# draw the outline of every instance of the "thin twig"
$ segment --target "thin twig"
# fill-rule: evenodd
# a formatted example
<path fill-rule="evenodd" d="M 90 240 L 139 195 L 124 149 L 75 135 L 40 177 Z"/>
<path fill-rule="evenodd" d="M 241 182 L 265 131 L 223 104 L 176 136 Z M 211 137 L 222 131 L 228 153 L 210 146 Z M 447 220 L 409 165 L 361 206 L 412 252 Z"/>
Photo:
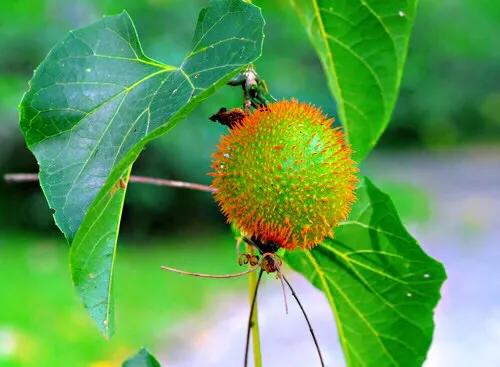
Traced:
<path fill-rule="evenodd" d="M 248 357 L 250 338 L 250 332 L 253 326 L 252 322 L 254 310 L 256 305 L 257 295 L 262 276 L 263 272 L 263 271 L 262 267 L 259 272 L 258 278 L 255 287 L 252 300 L 249 317 L 248 320 L 245 350 L 244 367 L 248 367 Z"/>
<path fill-rule="evenodd" d="M 293 296 L 297 302 L 302 312 L 307 323 L 317 351 L 321 364 L 322 367 L 324 367 L 325 366 L 319 345 L 314 332 L 311 324 L 307 315 L 305 311 L 294 290 L 289 282 L 283 274 L 282 273 L 282 277 L 288 286 Z"/>
<path fill-rule="evenodd" d="M 181 181 L 157 178 L 152 177 L 140 176 L 130 176 L 129 182 L 155 185 L 159 186 L 163 186 L 187 189 L 208 192 L 214 192 L 217 190 L 210 186 L 201 184 Z M 35 182 L 39 180 L 37 174 L 33 173 L 8 173 L 3 176 L 4 180 L 9 183 Z"/>
<path fill-rule="evenodd" d="M 141 176 L 131 176 L 130 182 L 148 184 L 163 186 L 173 187 L 187 189 L 202 191 L 209 192 L 214 192 L 217 190 L 210 186 L 201 184 L 181 181 L 149 177 Z"/>
<path fill-rule="evenodd" d="M 206 278 L 222 279 L 229 278 L 234 278 L 246 275 L 251 273 L 255 271 L 258 267 L 259 266 L 257 266 L 245 271 L 237 273 L 217 275 L 201 273 L 190 272 L 170 267 L 166 266 L 161 266 L 161 269 L 168 271 L 177 273 L 179 274 L 192 276 Z"/>
<path fill-rule="evenodd" d="M 31 182 L 38 181 L 38 174 L 32 173 L 8 173 L 3 176 L 4 180 L 8 183 L 12 183 Z"/>
<path fill-rule="evenodd" d="M 284 284 L 283 275 L 281 272 L 281 270 L 278 270 L 277 272 L 278 278 L 279 276 L 282 291 L 283 295 L 285 309 L 285 313 L 288 314 L 288 304 L 287 299 L 286 292 Z"/>

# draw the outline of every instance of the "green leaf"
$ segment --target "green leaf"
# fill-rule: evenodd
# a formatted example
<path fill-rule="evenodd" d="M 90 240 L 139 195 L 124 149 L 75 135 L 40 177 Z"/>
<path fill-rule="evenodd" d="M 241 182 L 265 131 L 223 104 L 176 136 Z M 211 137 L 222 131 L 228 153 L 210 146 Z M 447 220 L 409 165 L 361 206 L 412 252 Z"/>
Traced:
<path fill-rule="evenodd" d="M 122 367 L 160 367 L 160 363 L 144 348 L 142 348 L 137 354 L 130 358 L 125 361 L 122 365 Z"/>
<path fill-rule="evenodd" d="M 72 32 L 52 50 L 35 72 L 20 107 L 21 127 L 28 146 L 34 154 L 40 167 L 40 183 L 49 204 L 54 210 L 55 221 L 72 245 L 71 264 L 73 279 L 86 307 L 105 335 L 110 336 L 112 331 L 111 281 L 116 241 L 125 192 L 121 186 L 125 186 L 130 168 L 148 142 L 167 132 L 196 106 L 248 64 L 253 62 L 261 55 L 264 21 L 259 8 L 239 0 L 213 0 L 200 13 L 195 32 L 192 49 L 179 67 L 163 64 L 144 55 L 134 26 L 127 13 L 105 18 L 87 27 Z"/>
<path fill-rule="evenodd" d="M 109 338 L 114 331 L 114 305 L 112 293 L 113 268 L 115 259 L 118 234 L 128 180 L 130 174 L 130 170 L 104 195 L 100 195 L 99 198 L 91 208 L 86 220 L 81 225 L 70 250 L 70 264 L 73 281 L 79 292 L 85 307 L 105 337 Z"/>
<path fill-rule="evenodd" d="M 200 14 L 191 51 L 180 67 L 161 64 L 146 57 L 142 50 L 132 21 L 125 12 L 117 16 L 107 17 L 85 28 L 71 32 L 69 36 L 54 48 L 36 71 L 21 105 L 21 127 L 28 145 L 35 155 L 40 166 L 40 181 L 58 225 L 70 241 L 73 238 L 89 207 L 104 184 L 110 176 L 118 177 L 123 171 L 117 174 L 112 170 L 125 160 L 127 168 L 134 160 L 130 158 L 149 141 L 168 130 L 191 109 L 244 66 L 256 60 L 261 54 L 263 20 L 258 8 L 238 0 L 214 0 Z"/>
<path fill-rule="evenodd" d="M 339 226 L 333 239 L 328 240 L 309 251 L 286 252 L 285 259 L 295 270 L 301 273 L 325 294 L 335 315 L 339 336 L 348 366 L 378 367 L 383 366 L 421 366 L 424 361 L 432 339 L 433 329 L 433 310 L 440 298 L 440 288 L 446 278 L 445 270 L 441 264 L 427 255 L 405 229 L 390 199 L 366 178 L 357 191 L 358 200 L 353 208 L 350 219 Z"/>
<path fill-rule="evenodd" d="M 339 1 L 329 0 L 290 0 L 301 20 L 320 58 L 327 77 L 329 86 L 337 104 L 339 115 L 354 151 L 354 156 L 357 161 L 363 160 L 374 146 L 389 122 L 396 101 L 405 62 L 409 40 L 416 12 L 417 0 L 343 0 Z"/>

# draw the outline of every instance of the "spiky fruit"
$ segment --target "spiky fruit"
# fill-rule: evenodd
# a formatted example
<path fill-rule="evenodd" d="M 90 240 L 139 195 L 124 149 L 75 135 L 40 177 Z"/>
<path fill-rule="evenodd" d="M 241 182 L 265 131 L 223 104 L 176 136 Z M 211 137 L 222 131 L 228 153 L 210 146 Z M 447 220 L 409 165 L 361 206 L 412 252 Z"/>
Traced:
<path fill-rule="evenodd" d="M 332 128 L 332 120 L 324 116 L 321 111 L 313 106 L 292 100 L 274 103 L 247 116 L 221 139 L 212 164 L 214 179 L 212 185 L 216 190 L 215 198 L 229 222 L 233 223 L 248 236 L 254 236 L 265 242 L 271 241 L 286 249 L 292 249 L 296 247 L 309 248 L 319 243 L 327 236 L 333 236 L 333 231 L 339 222 L 346 219 L 353 201 L 357 169 L 351 157 L 351 151 L 344 141 L 342 130 Z"/>

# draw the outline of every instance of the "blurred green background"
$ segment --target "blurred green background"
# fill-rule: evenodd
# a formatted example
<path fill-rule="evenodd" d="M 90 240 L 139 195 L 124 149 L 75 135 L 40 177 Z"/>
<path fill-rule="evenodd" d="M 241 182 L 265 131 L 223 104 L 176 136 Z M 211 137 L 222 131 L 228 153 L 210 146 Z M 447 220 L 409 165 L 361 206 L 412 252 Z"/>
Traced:
<path fill-rule="evenodd" d="M 142 344 L 154 345 L 160 337 L 154 326 L 200 308 L 221 288 L 242 286 L 241 282 L 222 283 L 200 282 L 164 274 L 156 269 L 162 263 L 215 272 L 234 271 L 232 239 L 211 197 L 205 193 L 154 187 L 130 185 L 122 225 L 121 249 L 117 264 L 117 286 L 118 334 L 110 344 L 102 340 L 80 306 L 71 286 L 67 264 L 67 248 L 53 221 L 45 200 L 36 184 L 8 185 L 0 181 L 0 366 L 113 366 Z M 500 39 L 498 35 L 500 3 L 489 0 L 421 0 L 399 101 L 392 122 L 376 150 L 390 154 L 413 150 L 435 152 L 498 144 L 500 137 Z M 71 29 L 83 26 L 106 14 L 115 14 L 126 8 L 134 20 L 147 55 L 170 64 L 179 63 L 189 48 L 198 11 L 207 2 L 199 0 L 11 0 L 2 2 L 0 12 L 0 174 L 11 172 L 37 172 L 36 161 L 25 147 L 18 125 L 17 107 L 33 71 L 54 44 Z M 321 106 L 330 115 L 336 116 L 335 104 L 327 88 L 320 64 L 298 20 L 285 0 L 255 0 L 263 9 L 267 23 L 264 53 L 256 67 L 276 98 L 295 98 Z M 209 184 L 211 154 L 225 128 L 209 121 L 208 117 L 223 106 L 232 107 L 241 104 L 240 90 L 227 87 L 208 100 L 169 134 L 150 145 L 134 166 L 134 173 Z M 393 194 L 399 209 L 405 218 L 421 222 L 428 217 L 426 194 L 404 183 L 387 182 L 384 187 Z M 185 286 L 193 287 L 192 296 L 174 297 Z M 61 353 L 67 358 L 68 364 L 60 364 Z"/>

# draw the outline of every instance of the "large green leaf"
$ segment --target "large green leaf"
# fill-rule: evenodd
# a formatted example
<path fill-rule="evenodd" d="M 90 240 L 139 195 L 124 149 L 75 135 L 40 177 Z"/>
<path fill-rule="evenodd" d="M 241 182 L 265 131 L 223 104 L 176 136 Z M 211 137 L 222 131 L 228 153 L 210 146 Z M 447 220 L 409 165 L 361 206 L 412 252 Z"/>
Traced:
<path fill-rule="evenodd" d="M 390 199 L 366 178 L 357 191 L 358 200 L 353 209 L 349 219 L 337 229 L 333 240 L 328 240 L 311 250 L 287 252 L 285 258 L 288 263 L 324 292 L 336 317 L 338 332 L 348 366 L 384 367 L 389 366 L 422 366 L 432 339 L 433 329 L 433 310 L 440 298 L 440 288 L 446 277 L 443 266 L 424 252 L 404 228 Z"/>
<path fill-rule="evenodd" d="M 178 68 L 152 60 L 144 55 L 133 23 L 125 12 L 116 16 L 106 17 L 90 26 L 72 32 L 52 50 L 36 71 L 20 106 L 21 126 L 28 146 L 34 154 L 40 166 L 40 182 L 57 224 L 72 244 L 71 263 L 74 282 L 85 304 L 106 336 L 112 334 L 111 280 L 116 241 L 128 172 L 146 143 L 168 131 L 200 102 L 224 84 L 246 65 L 255 61 L 261 55 L 264 22 L 259 8 L 240 0 L 212 0 L 200 14 L 195 32 L 192 49 Z"/>
<path fill-rule="evenodd" d="M 130 358 L 125 361 L 122 365 L 122 367 L 160 367 L 160 363 L 145 349 L 143 347 L 137 354 Z"/>
<path fill-rule="evenodd" d="M 319 55 L 326 73 L 330 89 L 336 101 L 340 117 L 354 151 L 355 160 L 361 161 L 374 146 L 389 122 L 397 97 L 406 57 L 409 39 L 415 17 L 417 0 L 290 0 L 301 19 L 311 40 Z"/>

